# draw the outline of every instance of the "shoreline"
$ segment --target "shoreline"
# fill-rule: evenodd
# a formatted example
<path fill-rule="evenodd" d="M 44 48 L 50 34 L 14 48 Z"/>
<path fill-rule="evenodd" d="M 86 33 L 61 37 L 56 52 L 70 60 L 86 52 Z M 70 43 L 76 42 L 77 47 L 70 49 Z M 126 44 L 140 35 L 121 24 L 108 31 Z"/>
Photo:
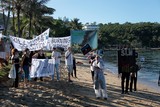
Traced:
<path fill-rule="evenodd" d="M 96 99 L 93 87 L 93 83 L 91 77 L 90 67 L 87 59 L 81 54 L 75 54 L 76 60 L 76 62 L 80 62 L 82 63 L 77 63 L 77 76 L 78 78 L 73 77 L 70 79 L 74 82 L 71 83 L 67 82 L 67 71 L 65 70 L 61 71 L 61 76 L 60 81 L 56 81 L 56 76 L 54 82 L 53 80 L 52 82 L 50 77 L 44 77 L 44 81 L 37 80 L 39 81 L 36 82 L 31 80 L 31 84 L 29 88 L 24 88 L 22 82 L 20 82 L 20 87 L 18 88 L 8 87 L 4 87 L 0 88 L 0 106 L 7 107 L 11 106 L 26 107 L 52 107 L 56 106 L 65 107 L 125 107 L 159 107 L 160 103 L 160 94 L 156 91 L 151 89 L 143 84 L 138 83 L 137 91 L 135 92 L 129 92 L 129 94 L 121 94 L 121 79 L 116 76 L 118 75 L 115 75 L 108 71 L 104 73 L 106 81 L 107 91 L 108 95 L 108 99 L 106 100 L 100 99 Z"/>
<path fill-rule="evenodd" d="M 144 87 L 146 87 L 147 90 L 149 89 L 150 90 L 155 92 L 160 93 L 160 86 L 158 86 L 159 85 L 153 84 L 153 82 L 150 81 L 146 81 L 144 79 L 141 79 L 141 78 L 137 78 L 137 90 L 139 85 L 140 86 L 143 85 Z M 107 69 L 105 72 L 107 72 L 110 73 L 110 74 L 115 76 L 115 78 L 118 78 L 118 74 L 113 71 L 108 71 Z M 116 76 L 117 76 L 117 77 Z M 157 84 L 158 84 L 158 83 Z"/>
<path fill-rule="evenodd" d="M 149 81 L 143 78 L 140 78 L 139 71 L 138 73 L 137 84 L 139 84 L 144 85 L 152 90 L 156 91 L 160 93 L 160 86 L 158 86 L 158 80 L 157 78 L 157 83 L 155 82 Z M 107 72 L 108 72 L 116 76 L 117 76 L 118 79 L 118 73 L 117 72 L 119 71 L 113 70 L 114 69 L 116 68 L 112 68 L 112 70 L 110 68 L 108 68 L 104 71 Z"/>

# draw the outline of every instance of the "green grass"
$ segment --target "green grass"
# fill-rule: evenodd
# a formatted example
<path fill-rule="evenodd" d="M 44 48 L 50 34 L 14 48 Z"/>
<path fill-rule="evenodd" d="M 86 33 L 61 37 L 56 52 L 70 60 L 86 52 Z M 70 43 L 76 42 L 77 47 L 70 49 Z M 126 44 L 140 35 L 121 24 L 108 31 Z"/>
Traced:
<path fill-rule="evenodd" d="M 9 71 L 11 67 L 11 65 L 7 65 L 9 66 L 2 67 L 0 70 L 0 78 L 1 78 L 6 75 Z"/>

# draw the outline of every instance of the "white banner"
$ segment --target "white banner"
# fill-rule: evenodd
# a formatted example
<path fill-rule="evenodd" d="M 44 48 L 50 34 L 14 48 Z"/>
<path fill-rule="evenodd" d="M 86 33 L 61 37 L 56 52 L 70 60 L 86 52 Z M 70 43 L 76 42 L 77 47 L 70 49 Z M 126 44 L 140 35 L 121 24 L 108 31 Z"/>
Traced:
<path fill-rule="evenodd" d="M 51 38 L 51 36 L 48 40 L 47 48 L 48 50 L 52 50 L 54 46 L 55 47 L 60 47 L 65 49 L 66 50 L 68 46 L 71 46 L 71 36 L 66 36 L 68 37 L 61 37 Z"/>
<path fill-rule="evenodd" d="M 26 49 L 27 48 L 31 51 L 39 50 L 47 46 L 47 42 L 49 37 L 49 29 L 47 29 L 47 30 L 38 36 L 37 36 L 34 38 L 30 40 L 25 39 L 12 36 L 10 36 L 10 39 L 14 46 L 14 49 L 15 47 L 18 51 L 22 51 Z"/>
<path fill-rule="evenodd" d="M 44 77 L 48 76 L 53 75 L 54 71 L 53 73 L 54 69 L 53 62 L 53 59 L 32 59 L 32 62 L 30 76 L 31 78 L 38 77 Z"/>

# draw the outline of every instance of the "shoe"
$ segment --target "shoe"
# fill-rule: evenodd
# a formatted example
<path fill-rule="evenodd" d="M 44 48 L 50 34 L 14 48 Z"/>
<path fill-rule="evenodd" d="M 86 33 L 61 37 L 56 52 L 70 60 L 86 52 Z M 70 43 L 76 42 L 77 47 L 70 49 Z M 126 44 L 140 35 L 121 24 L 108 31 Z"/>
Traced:
<path fill-rule="evenodd" d="M 104 98 L 104 100 L 107 100 L 107 98 Z"/>
<path fill-rule="evenodd" d="M 72 80 L 68 80 L 68 82 L 74 82 Z"/>
<path fill-rule="evenodd" d="M 96 99 L 100 99 L 100 97 L 96 97 Z"/>
<path fill-rule="evenodd" d="M 129 93 L 127 92 L 124 93 L 129 95 Z"/>
<path fill-rule="evenodd" d="M 124 94 L 124 92 L 121 92 L 121 94 Z"/>

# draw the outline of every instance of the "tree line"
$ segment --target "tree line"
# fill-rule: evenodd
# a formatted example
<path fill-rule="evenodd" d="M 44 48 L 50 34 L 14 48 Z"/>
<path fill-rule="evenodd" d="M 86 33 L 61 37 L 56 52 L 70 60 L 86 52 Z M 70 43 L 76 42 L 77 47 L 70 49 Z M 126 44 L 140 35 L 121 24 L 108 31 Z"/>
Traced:
<path fill-rule="evenodd" d="M 160 47 L 160 24 L 158 23 L 145 22 L 135 23 L 131 23 L 127 22 L 123 24 L 116 23 L 112 24 L 113 23 L 103 24 L 99 24 L 100 27 L 99 32 L 99 40 L 101 44 L 99 45 L 104 46 L 106 46 L 103 48 L 108 48 L 106 47 L 110 46 L 124 45 L 125 44 L 130 45 L 134 47 L 145 48 L 143 47 L 150 48 L 156 48 Z"/>
<path fill-rule="evenodd" d="M 82 29 L 82 25 L 79 21 L 79 19 L 75 18 L 71 20 L 68 20 L 70 19 L 64 17 L 64 18 L 55 19 L 51 16 L 56 10 L 53 8 L 46 6 L 46 3 L 50 0 L 1 0 L 0 3 L 0 9 L 2 12 L 1 16 L 0 14 L 1 22 L 0 24 L 3 24 L 5 29 L 4 28 L 3 34 L 6 35 L 11 34 L 18 37 L 31 38 L 32 38 L 34 34 L 36 36 L 40 34 L 47 29 L 50 28 L 50 35 L 53 36 L 68 36 L 70 33 L 70 29 Z"/>

